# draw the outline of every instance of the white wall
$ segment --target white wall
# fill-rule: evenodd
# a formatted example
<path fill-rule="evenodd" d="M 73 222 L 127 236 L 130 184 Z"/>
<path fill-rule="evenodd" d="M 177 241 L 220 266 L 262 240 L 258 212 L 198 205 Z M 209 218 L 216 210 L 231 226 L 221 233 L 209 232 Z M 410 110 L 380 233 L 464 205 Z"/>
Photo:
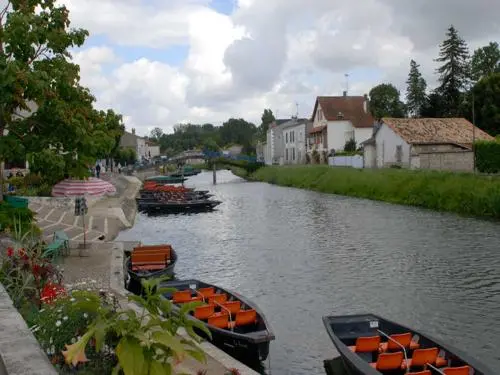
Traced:
<path fill-rule="evenodd" d="M 284 146 L 284 164 L 296 164 L 305 163 L 306 143 L 306 124 L 299 124 L 299 125 L 288 127 L 283 130 Z"/>
<path fill-rule="evenodd" d="M 376 150 L 375 145 L 371 144 L 366 144 L 368 145 L 364 145 L 363 149 L 364 165 L 365 168 L 375 168 L 376 166 Z"/>
<path fill-rule="evenodd" d="M 336 151 L 340 151 L 344 150 L 345 143 L 349 140 L 354 136 L 355 137 L 354 127 L 350 121 L 329 121 L 327 128 L 327 146 L 328 150 L 334 149 Z"/>
<path fill-rule="evenodd" d="M 143 138 L 137 137 L 137 147 L 136 151 L 137 153 L 137 157 L 139 161 L 144 157 L 145 158 L 149 158 L 147 154 L 147 149 L 146 140 Z"/>
<path fill-rule="evenodd" d="M 351 156 L 343 156 L 329 157 L 328 159 L 328 163 L 330 166 L 347 167 L 351 167 L 360 169 L 363 168 L 363 156 L 359 155 L 355 155 Z"/>
<path fill-rule="evenodd" d="M 383 124 L 378 131 L 375 138 L 376 142 L 377 162 L 377 167 L 381 168 L 397 162 L 396 155 L 397 146 L 402 146 L 402 165 L 408 166 L 410 162 L 410 146 L 400 137 L 390 129 L 387 125 Z"/>
<path fill-rule="evenodd" d="M 355 128 L 355 138 L 357 145 L 358 149 L 360 145 L 360 144 L 365 141 L 371 138 L 373 134 L 373 127 L 368 127 L 370 128 Z"/>
<path fill-rule="evenodd" d="M 158 146 L 148 146 L 148 153 L 152 154 L 151 155 L 151 158 L 155 157 L 160 155 L 160 147 Z"/>

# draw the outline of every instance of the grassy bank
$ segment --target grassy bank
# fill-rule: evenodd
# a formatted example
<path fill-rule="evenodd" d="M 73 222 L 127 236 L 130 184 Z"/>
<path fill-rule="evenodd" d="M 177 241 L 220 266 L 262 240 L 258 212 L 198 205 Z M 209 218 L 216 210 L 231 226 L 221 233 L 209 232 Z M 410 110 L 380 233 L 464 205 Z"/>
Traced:
<path fill-rule="evenodd" d="M 343 195 L 421 207 L 441 211 L 447 211 L 470 216 L 486 217 L 500 219 L 500 178 L 451 173 L 427 171 L 415 171 L 394 169 L 374 170 L 359 170 L 348 168 L 334 168 L 323 166 L 287 166 L 262 168 L 250 176 L 250 179 L 281 185 Z"/>

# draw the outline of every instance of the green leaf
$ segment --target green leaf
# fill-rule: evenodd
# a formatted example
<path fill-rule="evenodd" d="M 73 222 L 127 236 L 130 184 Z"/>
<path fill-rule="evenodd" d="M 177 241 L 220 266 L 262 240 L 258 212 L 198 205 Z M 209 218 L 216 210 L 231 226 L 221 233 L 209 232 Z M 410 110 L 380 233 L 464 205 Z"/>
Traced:
<path fill-rule="evenodd" d="M 119 375 L 121 368 L 120 364 L 118 364 L 113 368 L 112 375 Z"/>
<path fill-rule="evenodd" d="M 172 294 L 178 290 L 176 288 L 166 287 L 161 287 L 157 289 L 157 294 L 162 295 L 162 296 L 166 294 Z"/>
<path fill-rule="evenodd" d="M 139 342 L 136 338 L 128 337 L 123 337 L 120 341 L 116 348 L 116 352 L 120 366 L 121 366 L 125 375 L 142 375 L 145 366 L 145 362 L 143 350 Z"/>
<path fill-rule="evenodd" d="M 146 300 L 142 297 L 137 295 L 129 295 L 128 298 L 129 301 L 132 301 L 137 303 L 141 306 L 143 307 L 147 305 L 147 304 Z"/>
<path fill-rule="evenodd" d="M 203 302 L 198 301 L 196 302 L 191 302 L 183 304 L 180 310 L 180 314 L 183 315 L 195 310 L 196 307 L 203 305 Z"/>
<path fill-rule="evenodd" d="M 107 324 L 103 321 L 102 320 L 98 320 L 95 325 L 95 331 L 94 335 L 96 342 L 96 350 L 97 352 L 101 351 L 105 339 L 107 328 L 108 328 Z"/>
<path fill-rule="evenodd" d="M 192 322 L 190 319 L 190 321 L 186 323 L 186 328 L 189 327 L 193 327 L 197 328 L 201 330 L 209 336 L 210 339 L 211 337 L 211 333 L 209 329 L 207 328 L 206 324 L 200 321 L 193 320 Z"/>
<path fill-rule="evenodd" d="M 166 331 L 158 332 L 153 333 L 153 339 L 158 343 L 172 350 L 176 358 L 180 360 L 184 357 L 185 351 L 180 339 Z"/>
<path fill-rule="evenodd" d="M 154 360 L 150 363 L 149 375 L 170 375 L 172 372 L 172 368 L 170 364 L 168 363 L 162 363 L 158 361 Z"/>

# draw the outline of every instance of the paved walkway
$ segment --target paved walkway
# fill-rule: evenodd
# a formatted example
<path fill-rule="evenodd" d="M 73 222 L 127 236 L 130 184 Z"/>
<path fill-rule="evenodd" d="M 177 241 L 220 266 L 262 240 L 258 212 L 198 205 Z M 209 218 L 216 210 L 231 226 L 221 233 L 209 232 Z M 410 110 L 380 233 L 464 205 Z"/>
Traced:
<path fill-rule="evenodd" d="M 132 226 L 135 215 L 135 197 L 141 184 L 137 177 L 119 176 L 112 180 L 117 189 L 116 195 L 112 197 L 105 197 L 100 200 L 89 202 L 88 214 L 84 217 L 74 216 L 74 202 L 70 199 L 64 198 L 60 199 L 56 198 L 30 201 L 29 208 L 36 213 L 35 217 L 38 225 L 42 231 L 45 239 L 49 241 L 55 231 L 60 230 L 65 231 L 72 242 L 83 242 L 84 236 L 83 220 L 85 219 L 85 231 L 86 241 L 91 242 L 112 241 L 121 230 Z"/>

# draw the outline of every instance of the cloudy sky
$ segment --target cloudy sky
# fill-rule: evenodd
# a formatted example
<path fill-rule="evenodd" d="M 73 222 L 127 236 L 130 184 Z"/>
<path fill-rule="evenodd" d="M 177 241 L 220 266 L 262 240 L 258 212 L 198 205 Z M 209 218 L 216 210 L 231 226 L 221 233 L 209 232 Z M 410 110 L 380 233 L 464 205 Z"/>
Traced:
<path fill-rule="evenodd" d="M 127 129 L 135 128 L 142 136 L 158 125 L 167 133 L 179 122 L 220 124 L 230 117 L 242 117 L 258 124 L 263 108 L 271 108 L 277 117 L 288 117 L 298 110 L 300 116 L 310 117 L 316 95 L 341 95 L 346 88 L 345 74 L 349 73 L 349 94 L 356 95 L 367 93 L 376 83 L 393 82 L 404 92 L 410 59 L 416 59 L 430 85 L 435 84 L 434 59 L 448 26 L 453 23 L 472 48 L 500 39 L 500 1 L 495 0 L 260 0 L 63 0 L 71 12 L 72 26 L 88 28 L 91 35 L 84 47 L 73 52 L 74 60 L 81 65 L 82 83 L 90 88 L 97 97 L 99 107 L 112 108 L 124 115 Z"/>

